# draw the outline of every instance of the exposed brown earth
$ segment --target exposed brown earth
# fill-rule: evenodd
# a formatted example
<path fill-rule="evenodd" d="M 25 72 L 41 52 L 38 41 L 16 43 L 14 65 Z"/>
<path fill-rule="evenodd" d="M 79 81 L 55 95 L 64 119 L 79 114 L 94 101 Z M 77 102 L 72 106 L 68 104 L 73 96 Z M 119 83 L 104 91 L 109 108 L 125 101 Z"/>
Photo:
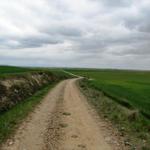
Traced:
<path fill-rule="evenodd" d="M 71 79 L 60 82 L 53 90 L 51 90 L 48 94 L 35 110 L 29 116 L 20 126 L 16 133 L 11 139 L 7 140 L 5 144 L 2 146 L 2 150 L 123 150 L 124 146 L 120 144 L 117 136 L 110 135 L 110 130 L 106 123 L 99 118 L 96 113 L 87 102 L 85 98 L 79 90 L 76 84 L 76 79 Z"/>
<path fill-rule="evenodd" d="M 58 77 L 53 74 L 50 72 L 34 72 L 30 73 L 23 74 L 16 76 L 12 76 L 5 78 L 0 78 L 0 112 L 6 111 L 14 106 L 18 103 L 26 99 L 31 96 L 40 89 L 45 86 L 49 84 L 53 83 L 63 78 L 59 77 Z"/>

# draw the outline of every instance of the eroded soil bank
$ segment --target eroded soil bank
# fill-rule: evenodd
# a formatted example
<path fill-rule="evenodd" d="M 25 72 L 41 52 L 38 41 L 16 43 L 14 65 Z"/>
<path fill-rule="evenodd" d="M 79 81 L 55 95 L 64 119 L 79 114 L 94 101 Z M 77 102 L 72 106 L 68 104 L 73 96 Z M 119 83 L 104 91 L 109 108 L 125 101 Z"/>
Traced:
<path fill-rule="evenodd" d="M 0 112 L 5 111 L 9 109 L 18 103 L 33 95 L 33 94 L 41 89 L 46 86 L 53 83 L 63 79 L 65 79 L 65 77 L 59 76 L 58 77 L 51 72 L 47 71 L 40 71 L 38 72 L 33 72 L 25 73 L 20 75 L 16 75 L 4 78 L 0 78 Z"/>

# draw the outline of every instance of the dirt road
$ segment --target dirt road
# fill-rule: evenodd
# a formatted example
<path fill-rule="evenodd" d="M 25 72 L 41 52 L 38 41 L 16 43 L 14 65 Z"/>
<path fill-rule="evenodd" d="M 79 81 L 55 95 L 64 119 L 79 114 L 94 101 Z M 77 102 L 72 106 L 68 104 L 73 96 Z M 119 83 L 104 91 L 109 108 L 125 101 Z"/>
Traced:
<path fill-rule="evenodd" d="M 72 79 L 63 81 L 56 86 L 53 90 L 51 90 L 41 103 L 20 126 L 15 135 L 4 144 L 2 148 L 4 150 L 112 150 L 116 147 L 107 143 L 105 132 L 102 127 L 101 122 L 94 117 L 95 115 L 91 108 L 86 101 L 84 97 L 80 92 L 78 88 L 75 83 L 77 79 Z"/>

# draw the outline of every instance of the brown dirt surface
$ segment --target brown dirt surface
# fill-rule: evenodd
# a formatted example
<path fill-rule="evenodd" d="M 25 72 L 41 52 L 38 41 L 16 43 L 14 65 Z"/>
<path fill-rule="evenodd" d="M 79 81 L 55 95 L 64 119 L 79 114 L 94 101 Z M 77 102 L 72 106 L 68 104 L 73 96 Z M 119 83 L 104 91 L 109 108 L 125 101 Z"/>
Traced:
<path fill-rule="evenodd" d="M 76 84 L 77 79 L 71 79 L 60 82 L 54 89 L 50 91 L 40 104 L 34 110 L 23 122 L 16 131 L 15 135 L 6 141 L 3 145 L 1 150 L 123 150 L 124 148 L 120 143 L 117 136 L 110 135 L 110 130 L 111 129 L 107 130 L 108 127 L 104 121 L 102 121 L 96 113 L 87 102 L 85 98 L 79 90 L 78 86 Z"/>

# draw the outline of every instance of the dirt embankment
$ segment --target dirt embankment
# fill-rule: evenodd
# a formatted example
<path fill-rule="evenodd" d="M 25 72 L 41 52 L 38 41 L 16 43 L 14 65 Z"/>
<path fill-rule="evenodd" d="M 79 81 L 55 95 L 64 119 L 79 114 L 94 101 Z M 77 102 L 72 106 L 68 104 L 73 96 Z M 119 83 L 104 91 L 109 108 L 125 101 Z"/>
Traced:
<path fill-rule="evenodd" d="M 27 98 L 32 95 L 37 91 L 43 87 L 54 82 L 59 80 L 59 78 L 55 77 L 56 76 L 49 72 L 35 72 L 33 73 L 28 73 L 18 76 L 15 77 L 15 76 L 3 79 L 0 79 L 0 112 L 4 111 L 10 108 L 19 102 Z"/>
<path fill-rule="evenodd" d="M 94 110 L 88 104 L 85 98 L 78 89 L 75 83 L 77 79 L 72 79 L 70 80 L 65 80 L 60 83 L 44 98 L 42 102 L 26 120 L 25 120 L 17 131 L 16 134 L 3 145 L 2 150 L 122 150 L 125 148 L 121 145 L 120 145 L 118 140 L 115 136 L 111 135 L 110 130 L 107 130 L 108 126 L 101 120 L 99 118 Z"/>

